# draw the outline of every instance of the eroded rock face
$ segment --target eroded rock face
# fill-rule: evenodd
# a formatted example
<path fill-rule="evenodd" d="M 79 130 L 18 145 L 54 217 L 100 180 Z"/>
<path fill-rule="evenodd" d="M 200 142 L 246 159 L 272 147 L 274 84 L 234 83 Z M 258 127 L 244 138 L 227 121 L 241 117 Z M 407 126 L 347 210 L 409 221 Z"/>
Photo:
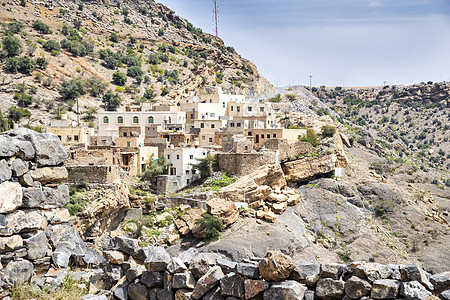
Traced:
<path fill-rule="evenodd" d="M 335 168 L 335 163 L 333 160 L 333 155 L 327 155 L 320 157 L 308 157 L 290 162 L 288 162 L 283 165 L 283 169 L 285 176 L 287 182 L 302 182 L 312 178 L 315 176 L 332 172 Z"/>
<path fill-rule="evenodd" d="M 280 251 L 276 250 L 277 251 L 268 251 L 263 259 L 259 261 L 259 270 L 262 278 L 268 281 L 279 281 L 284 280 L 290 276 L 291 272 L 295 269 L 296 265 L 292 258 L 284 254 Z"/>
<path fill-rule="evenodd" d="M 4 182 L 0 184 L 0 214 L 3 214 L 12 212 L 20 206 L 22 205 L 22 189 L 19 183 L 13 182 Z"/>
<path fill-rule="evenodd" d="M 224 225 L 228 226 L 232 224 L 238 220 L 239 214 L 238 210 L 234 203 L 230 201 L 218 198 L 208 200 L 207 205 L 207 209 L 208 213 L 221 219 Z"/>

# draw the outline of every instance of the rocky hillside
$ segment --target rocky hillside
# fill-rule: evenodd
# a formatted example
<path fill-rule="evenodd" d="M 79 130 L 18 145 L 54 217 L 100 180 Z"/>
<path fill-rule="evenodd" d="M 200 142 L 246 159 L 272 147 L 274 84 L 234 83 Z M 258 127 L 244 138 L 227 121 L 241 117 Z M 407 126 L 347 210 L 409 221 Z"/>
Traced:
<path fill-rule="evenodd" d="M 28 125 L 41 126 L 67 110 L 74 121 L 76 117 L 71 111 L 76 111 L 75 100 L 79 100 L 81 116 L 85 121 L 92 121 L 97 109 L 116 109 L 120 104 L 158 101 L 172 104 L 184 96 L 211 92 L 219 85 L 227 93 L 242 93 L 250 97 L 272 93 L 272 88 L 268 81 L 259 75 L 254 64 L 238 55 L 233 48 L 225 45 L 222 40 L 204 32 L 163 5 L 152 1 L 101 1 L 24 1 L 5 1 L 0 6 L 1 36 L 2 34 L 0 93 L 0 108 L 4 113 L 11 106 L 23 106 L 33 114 L 27 121 Z M 24 111 L 16 110 L 7 115 L 16 122 L 30 114 Z"/>

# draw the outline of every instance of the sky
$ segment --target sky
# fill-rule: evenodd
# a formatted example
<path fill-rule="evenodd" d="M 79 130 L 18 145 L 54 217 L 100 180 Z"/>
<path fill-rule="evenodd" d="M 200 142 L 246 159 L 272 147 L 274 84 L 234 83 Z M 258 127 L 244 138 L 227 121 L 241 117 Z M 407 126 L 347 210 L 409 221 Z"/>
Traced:
<path fill-rule="evenodd" d="M 234 47 L 239 54 L 255 63 L 260 73 L 277 87 L 297 84 L 309 85 L 311 80 L 312 86 L 379 86 L 385 84 L 411 84 L 432 81 L 450 81 L 450 0 L 271 0 L 219 0 L 219 35 L 224 41 L 226 45 Z M 213 28 L 213 0 L 158 0 L 204 31 L 211 33 Z"/>

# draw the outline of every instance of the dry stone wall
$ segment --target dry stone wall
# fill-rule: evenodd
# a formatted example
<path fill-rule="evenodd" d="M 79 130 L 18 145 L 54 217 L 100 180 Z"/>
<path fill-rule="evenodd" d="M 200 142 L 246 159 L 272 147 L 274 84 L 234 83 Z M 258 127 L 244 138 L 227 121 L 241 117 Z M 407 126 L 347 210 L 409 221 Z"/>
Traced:
<path fill-rule="evenodd" d="M 62 183 L 67 179 L 67 171 L 63 164 L 67 157 L 67 153 L 57 136 L 50 134 L 40 134 L 28 129 L 17 129 L 0 134 L 0 141 L 0 280 L 0 299 L 10 287 L 27 281 L 35 274 L 44 273 L 48 271 L 51 265 L 66 268 L 69 264 L 69 260 L 78 257 L 79 264 L 96 264 L 102 262 L 103 258 L 87 247 L 76 231 L 67 223 L 70 217 L 69 212 L 64 208 L 70 199 L 68 186 Z"/>

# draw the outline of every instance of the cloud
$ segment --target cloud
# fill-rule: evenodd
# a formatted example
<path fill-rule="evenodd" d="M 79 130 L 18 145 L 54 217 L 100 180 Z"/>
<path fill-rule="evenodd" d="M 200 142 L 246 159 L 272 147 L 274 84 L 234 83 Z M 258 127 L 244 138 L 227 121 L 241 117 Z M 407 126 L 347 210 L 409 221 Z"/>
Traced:
<path fill-rule="evenodd" d="M 370 7 L 379 7 L 383 6 L 383 3 L 379 1 L 370 1 L 368 5 Z"/>

